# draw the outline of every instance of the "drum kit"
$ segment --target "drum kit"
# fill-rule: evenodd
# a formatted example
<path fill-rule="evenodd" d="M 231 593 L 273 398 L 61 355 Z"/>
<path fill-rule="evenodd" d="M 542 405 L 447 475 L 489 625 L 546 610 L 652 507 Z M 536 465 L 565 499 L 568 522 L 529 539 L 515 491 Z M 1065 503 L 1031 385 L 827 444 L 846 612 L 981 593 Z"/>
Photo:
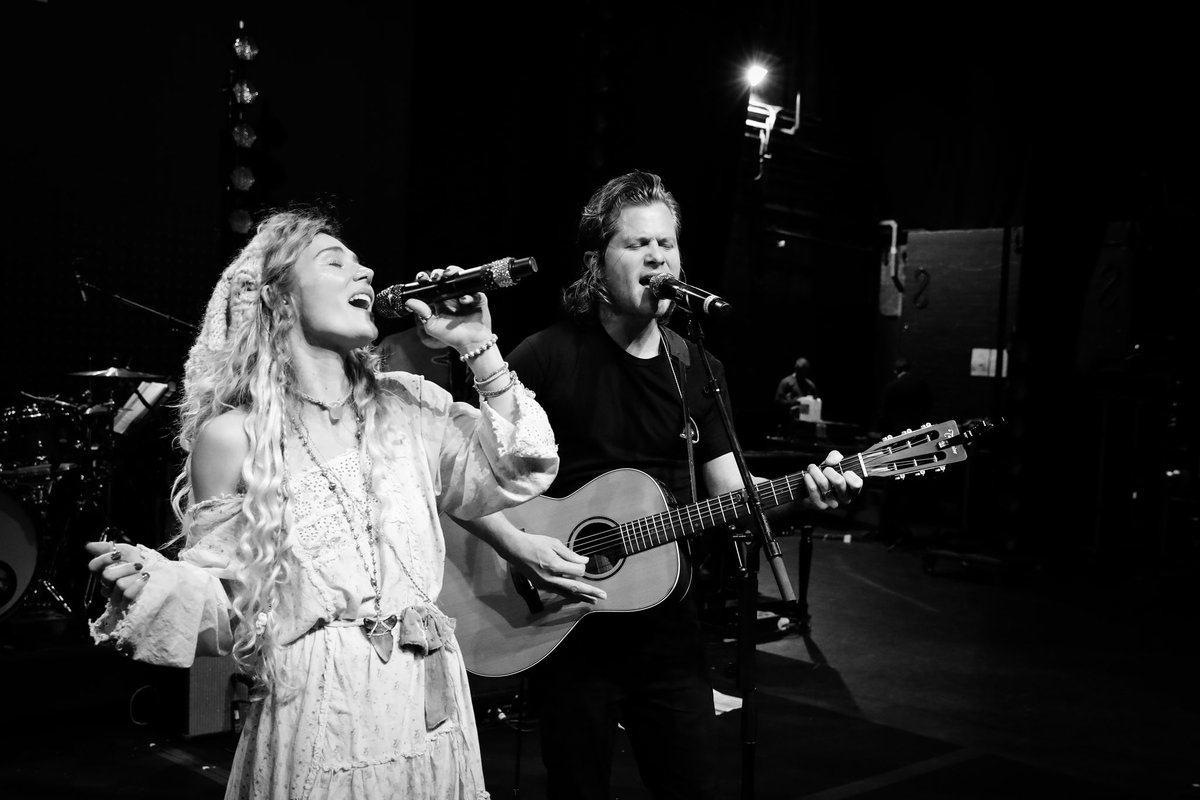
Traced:
<path fill-rule="evenodd" d="M 91 379 L 89 387 L 100 386 L 100 392 L 89 388 L 66 400 L 60 396 L 44 397 L 21 391 L 22 401 L 0 411 L 0 622 L 12 616 L 55 617 L 73 622 L 87 617 L 95 587 L 81 561 L 87 561 L 83 546 L 85 541 L 122 538 L 121 532 L 113 525 L 112 496 L 117 442 L 173 392 L 174 383 L 164 376 L 118 367 L 69 373 L 71 377 Z M 115 398 L 127 395 L 128 399 L 119 407 Z M 106 395 L 110 398 L 96 403 L 95 398 Z"/>

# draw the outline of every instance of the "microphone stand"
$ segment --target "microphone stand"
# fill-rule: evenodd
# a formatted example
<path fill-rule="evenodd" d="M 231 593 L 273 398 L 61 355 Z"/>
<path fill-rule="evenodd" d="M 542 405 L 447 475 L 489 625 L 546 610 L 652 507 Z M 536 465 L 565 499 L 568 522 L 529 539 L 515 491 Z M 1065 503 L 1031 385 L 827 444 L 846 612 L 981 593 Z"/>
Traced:
<path fill-rule="evenodd" d="M 757 740 L 757 714 L 755 676 L 756 643 L 754 637 L 754 625 L 757 615 L 759 547 L 765 550 L 783 599 L 787 603 L 796 603 L 796 597 L 784 566 L 781 549 L 770 530 L 756 485 L 746 464 L 744 454 L 736 436 L 730 415 L 704 345 L 704 334 L 697 315 L 679 302 L 676 306 L 688 313 L 688 337 L 697 345 L 708 379 L 705 390 L 712 395 L 728 437 L 742 480 L 747 500 L 758 534 L 757 538 L 735 534 L 734 542 L 741 582 L 738 623 L 738 683 L 742 696 L 742 753 L 741 794 L 742 798 L 753 798 L 755 793 L 755 778 L 754 765 Z"/>
<path fill-rule="evenodd" d="M 81 289 L 94 291 L 107 296 L 112 299 L 129 306 L 147 312 L 167 321 L 178 330 L 185 332 L 198 332 L 197 326 L 150 307 L 129 299 L 110 291 L 102 289 L 76 275 L 77 281 Z"/>

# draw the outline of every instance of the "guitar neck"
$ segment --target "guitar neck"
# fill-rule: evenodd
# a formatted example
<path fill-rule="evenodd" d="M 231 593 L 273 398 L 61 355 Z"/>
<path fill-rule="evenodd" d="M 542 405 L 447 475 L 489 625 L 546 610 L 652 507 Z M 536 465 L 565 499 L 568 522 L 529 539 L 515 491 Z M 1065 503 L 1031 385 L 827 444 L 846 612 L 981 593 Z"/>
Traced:
<path fill-rule="evenodd" d="M 833 467 L 843 474 L 853 473 L 864 479 L 871 477 L 897 477 L 911 473 L 922 473 L 928 469 L 944 469 L 945 464 L 965 458 L 957 428 L 950 422 L 935 426 L 928 426 L 905 436 L 890 438 L 866 451 L 845 458 Z M 745 489 L 739 489 L 716 497 L 618 525 L 614 532 L 619 534 L 621 555 L 630 555 L 686 538 L 718 526 L 739 521 L 751 515 L 751 505 Z M 765 510 L 789 504 L 808 495 L 803 479 L 807 471 L 799 471 L 777 479 L 756 484 L 760 506 Z"/>
<path fill-rule="evenodd" d="M 735 490 L 710 499 L 618 525 L 616 531 L 620 537 L 622 555 L 630 555 L 686 538 L 718 526 L 738 521 L 751 515 L 750 503 L 745 490 Z M 768 482 L 757 484 L 760 505 L 765 510 L 788 504 L 808 495 L 804 483 L 804 472 L 797 472 Z M 843 473 L 853 470 L 843 469 Z"/>

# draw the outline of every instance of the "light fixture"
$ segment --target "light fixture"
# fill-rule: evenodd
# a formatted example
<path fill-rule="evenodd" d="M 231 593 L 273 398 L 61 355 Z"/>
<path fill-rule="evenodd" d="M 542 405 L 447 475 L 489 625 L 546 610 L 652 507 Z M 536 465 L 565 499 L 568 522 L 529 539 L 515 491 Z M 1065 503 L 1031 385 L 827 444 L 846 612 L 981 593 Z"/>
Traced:
<path fill-rule="evenodd" d="M 769 74 L 769 69 L 755 62 L 746 68 L 744 78 L 751 89 L 748 100 L 746 126 L 753 130 L 746 135 L 751 138 L 757 138 L 759 142 L 758 155 L 758 172 L 754 180 L 760 180 L 764 173 L 765 163 L 770 157 L 770 140 L 785 107 L 766 102 L 755 89 L 764 83 Z M 800 127 L 800 93 L 796 92 L 792 125 L 787 128 L 780 128 L 779 132 L 789 135 L 794 135 Z"/>
<path fill-rule="evenodd" d="M 231 134 L 238 147 L 245 148 L 251 147 L 257 139 L 257 134 L 249 123 L 241 122 L 233 127 Z"/>
<path fill-rule="evenodd" d="M 231 172 L 230 177 L 231 182 L 238 191 L 244 192 L 248 192 L 255 182 L 255 178 L 250 168 L 243 165 L 235 167 Z"/>
<path fill-rule="evenodd" d="M 252 149 L 259 137 L 249 118 L 260 94 L 247 77 L 248 67 L 259 56 L 259 48 L 246 31 L 244 20 L 239 20 L 232 44 L 234 58 L 230 71 L 228 114 L 229 133 L 233 142 L 232 163 L 226 187 L 227 195 L 231 204 L 227 219 L 229 227 L 235 234 L 244 235 L 251 231 L 252 219 L 249 209 L 252 200 L 250 193 L 257 181 L 250 164 L 253 158 Z"/>

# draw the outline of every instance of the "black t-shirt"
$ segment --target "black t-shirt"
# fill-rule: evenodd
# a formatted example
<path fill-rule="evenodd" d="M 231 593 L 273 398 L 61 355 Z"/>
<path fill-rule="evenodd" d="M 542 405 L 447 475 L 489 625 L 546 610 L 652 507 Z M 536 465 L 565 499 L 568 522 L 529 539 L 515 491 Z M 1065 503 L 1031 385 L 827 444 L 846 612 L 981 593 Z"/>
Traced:
<path fill-rule="evenodd" d="M 685 385 L 689 412 L 699 434 L 694 446 L 698 490 L 705 495 L 700 465 L 732 450 L 714 399 L 703 392 L 709 378 L 695 344 L 687 342 L 690 363 L 677 384 L 670 365 L 674 360 L 677 377 L 681 365 L 663 351 L 651 359 L 639 359 L 620 348 L 593 317 L 560 322 L 523 340 L 509 355 L 507 360 L 547 413 L 559 447 L 560 471 L 546 495 L 563 498 L 603 473 L 623 467 L 642 470 L 665 485 L 681 505 L 691 500 L 680 385 Z M 593 614 L 563 643 L 580 657 L 597 657 L 585 642 L 586 638 L 620 636 L 625 645 L 619 651 L 694 657 L 698 624 L 690 601 L 681 605 L 668 601 L 641 613 Z M 723 396 L 729 403 L 722 364 L 710 356 Z M 681 646 L 680 635 L 693 646 Z"/>
<path fill-rule="evenodd" d="M 628 354 L 611 339 L 596 320 L 588 318 L 577 321 L 564 321 L 529 337 L 514 349 L 507 359 L 524 385 L 533 390 L 548 416 L 559 447 L 560 469 L 548 495 L 562 498 L 603 473 L 619 468 L 638 468 L 664 484 L 681 504 L 690 501 L 690 493 L 680 385 L 686 385 L 688 410 L 698 432 L 693 449 L 696 467 L 731 450 L 715 401 L 703 391 L 708 379 L 695 345 L 688 342 L 690 364 L 685 370 L 664 352 L 646 360 Z M 722 364 L 712 357 L 713 369 L 728 405 Z"/>

